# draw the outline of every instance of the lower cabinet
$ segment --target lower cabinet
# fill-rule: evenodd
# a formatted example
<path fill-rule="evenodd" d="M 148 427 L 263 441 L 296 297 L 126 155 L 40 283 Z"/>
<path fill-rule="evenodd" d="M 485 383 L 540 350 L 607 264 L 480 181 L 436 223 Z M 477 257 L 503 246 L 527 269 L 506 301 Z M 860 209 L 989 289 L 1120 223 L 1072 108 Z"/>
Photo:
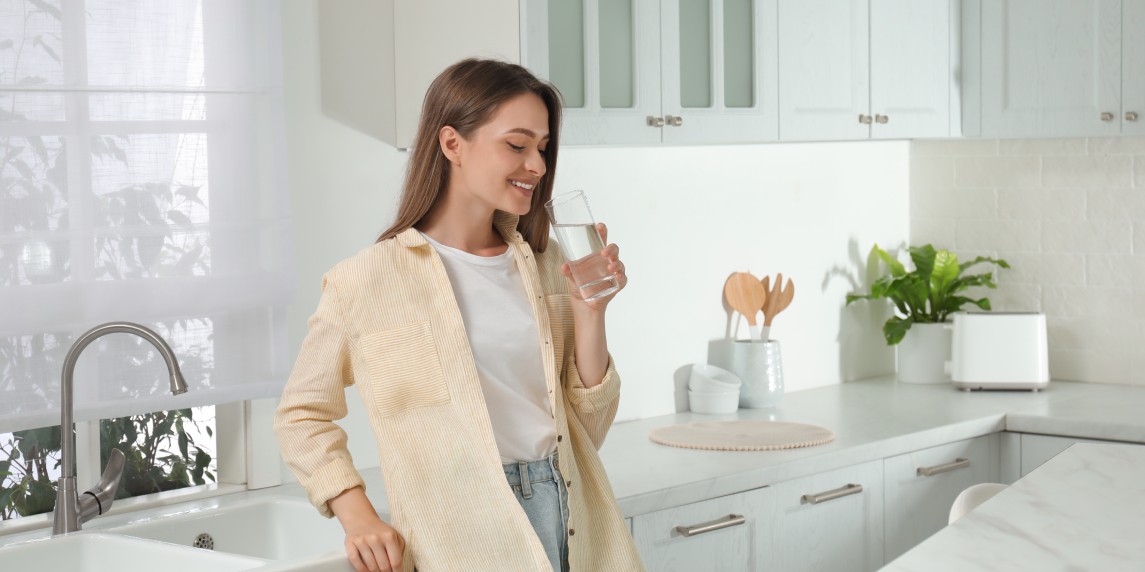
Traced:
<path fill-rule="evenodd" d="M 1024 476 L 1043 464 L 1075 443 L 1101 443 L 1110 441 L 1030 434 L 1021 434 L 1021 443 L 1020 464 L 1021 476 Z"/>
<path fill-rule="evenodd" d="M 774 569 L 786 572 L 808 571 L 821 572 L 875 570 L 883 565 L 883 489 L 882 460 L 878 460 L 779 483 L 773 486 L 774 508 L 770 523 L 775 549 Z"/>
<path fill-rule="evenodd" d="M 772 553 L 768 519 L 772 509 L 772 493 L 770 488 L 766 487 L 633 517 L 634 538 L 647 570 L 656 572 L 713 570 L 732 572 L 766 570 L 772 570 Z"/>
<path fill-rule="evenodd" d="M 929 448 L 885 459 L 883 464 L 885 501 L 884 505 L 885 559 L 890 562 L 947 525 L 950 508 L 959 493 L 972 485 L 989 482 L 999 482 L 998 436 L 994 434 Z"/>

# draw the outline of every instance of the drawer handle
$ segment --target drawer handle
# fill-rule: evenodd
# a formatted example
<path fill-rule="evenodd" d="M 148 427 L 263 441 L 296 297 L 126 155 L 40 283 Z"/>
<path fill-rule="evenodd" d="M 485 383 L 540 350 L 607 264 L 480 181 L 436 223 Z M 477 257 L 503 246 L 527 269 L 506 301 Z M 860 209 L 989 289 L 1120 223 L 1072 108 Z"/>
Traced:
<path fill-rule="evenodd" d="M 743 524 L 747 521 L 743 515 L 730 514 L 712 521 L 690 526 L 677 526 L 674 530 L 683 536 L 688 537 Z"/>
<path fill-rule="evenodd" d="M 863 489 L 862 485 L 856 484 L 848 484 L 840 488 L 820 493 L 803 495 L 801 498 L 801 504 L 818 504 L 843 497 L 861 493 Z"/>
<path fill-rule="evenodd" d="M 931 467 L 919 467 L 917 470 L 917 474 L 921 476 L 931 476 L 967 467 L 971 464 L 969 459 L 959 458 L 953 462 Z"/>

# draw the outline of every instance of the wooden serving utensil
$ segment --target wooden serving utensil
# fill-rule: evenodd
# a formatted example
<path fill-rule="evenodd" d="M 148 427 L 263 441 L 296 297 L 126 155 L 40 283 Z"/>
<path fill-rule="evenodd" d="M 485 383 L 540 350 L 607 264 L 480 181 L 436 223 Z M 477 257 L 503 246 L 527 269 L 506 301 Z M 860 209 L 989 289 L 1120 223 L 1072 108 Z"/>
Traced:
<path fill-rule="evenodd" d="M 774 285 L 770 285 L 770 276 L 765 276 L 761 281 L 761 285 L 767 292 L 766 302 L 761 308 L 764 315 L 764 339 L 769 339 L 770 327 L 775 316 L 789 306 L 794 296 L 794 288 L 793 283 L 789 278 L 786 285 L 781 288 L 783 281 L 783 274 L 779 273 Z"/>
<path fill-rule="evenodd" d="M 767 300 L 767 292 L 760 281 L 748 272 L 738 272 L 731 275 L 725 284 L 724 293 L 727 300 L 733 309 L 746 317 L 750 327 L 752 338 L 756 340 L 760 339 L 756 319 L 756 315 L 765 304 Z"/>

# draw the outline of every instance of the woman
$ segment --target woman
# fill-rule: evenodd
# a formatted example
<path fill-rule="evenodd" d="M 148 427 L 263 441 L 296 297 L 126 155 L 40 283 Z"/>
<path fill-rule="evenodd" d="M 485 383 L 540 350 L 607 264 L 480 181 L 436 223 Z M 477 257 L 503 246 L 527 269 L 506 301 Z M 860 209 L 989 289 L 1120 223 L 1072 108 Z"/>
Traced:
<path fill-rule="evenodd" d="M 613 295 L 587 303 L 578 296 L 558 247 L 548 244 L 549 224 L 542 204 L 550 198 L 557 156 L 560 107 L 558 92 L 520 66 L 489 60 L 464 60 L 445 70 L 428 89 L 396 221 L 371 247 L 336 265 L 323 279 L 323 293 L 276 415 L 275 426 L 286 460 L 322 515 L 337 517 L 345 529 L 347 555 L 357 571 L 396 570 L 539 570 L 629 571 L 643 569 L 597 454 L 617 410 L 620 383 L 606 348 L 604 312 Z M 392 522 L 382 522 L 368 500 L 345 445 L 347 435 L 331 421 L 345 416 L 344 388 L 357 383 L 378 443 Z M 602 250 L 622 289 L 627 280 L 615 244 Z"/>

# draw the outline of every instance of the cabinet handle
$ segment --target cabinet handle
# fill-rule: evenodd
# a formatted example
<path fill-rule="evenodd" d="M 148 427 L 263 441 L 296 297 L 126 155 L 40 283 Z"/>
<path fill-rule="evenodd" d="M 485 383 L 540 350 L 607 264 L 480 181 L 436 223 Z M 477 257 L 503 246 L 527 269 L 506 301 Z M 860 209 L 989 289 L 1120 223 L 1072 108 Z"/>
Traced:
<path fill-rule="evenodd" d="M 1110 112 L 1102 112 L 1101 115 L 1101 121 L 1106 122 L 1110 122 L 1114 119 L 1114 114 Z"/>
<path fill-rule="evenodd" d="M 935 475 L 967 467 L 971 464 L 969 459 L 962 458 L 958 458 L 953 462 L 931 467 L 921 467 L 917 468 L 917 475 L 929 477 Z"/>
<path fill-rule="evenodd" d="M 654 127 L 663 127 L 665 123 L 664 118 L 656 116 L 647 116 L 647 125 Z"/>
<path fill-rule="evenodd" d="M 667 115 L 665 118 L 668 125 L 677 127 L 682 126 L 683 118 L 680 116 Z"/>
<path fill-rule="evenodd" d="M 1125 119 L 1128 121 L 1135 122 L 1138 118 L 1138 113 L 1134 111 L 1127 111 L 1125 114 Z"/>
<path fill-rule="evenodd" d="M 885 115 L 876 114 L 875 117 L 875 122 L 880 124 L 884 124 L 888 123 L 889 119 L 889 117 Z"/>
<path fill-rule="evenodd" d="M 688 537 L 738 525 L 744 524 L 747 521 L 743 515 L 730 514 L 712 521 L 690 526 L 676 526 L 674 530 L 683 536 Z"/>
<path fill-rule="evenodd" d="M 864 490 L 861 484 L 848 484 L 840 488 L 820 493 L 803 495 L 801 498 L 801 504 L 818 504 L 843 497 L 860 493 Z"/>
<path fill-rule="evenodd" d="M 863 114 L 859 114 L 858 119 L 859 123 L 869 125 L 872 123 L 872 117 L 868 115 Z"/>

